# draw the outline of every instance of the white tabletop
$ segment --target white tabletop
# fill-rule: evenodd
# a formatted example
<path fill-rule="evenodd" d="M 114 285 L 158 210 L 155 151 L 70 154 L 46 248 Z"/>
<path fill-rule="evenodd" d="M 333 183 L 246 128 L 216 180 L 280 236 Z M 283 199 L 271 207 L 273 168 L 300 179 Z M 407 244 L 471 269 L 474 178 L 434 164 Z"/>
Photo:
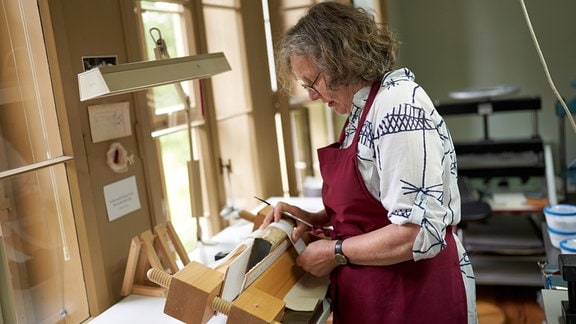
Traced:
<path fill-rule="evenodd" d="M 164 314 L 164 310 L 165 298 L 161 297 L 157 297 L 137 295 L 128 295 L 119 302 L 89 322 L 91 324 L 99 324 L 122 323 L 127 324 L 136 323 L 140 324 L 175 323 L 184 323 L 168 315 Z"/>

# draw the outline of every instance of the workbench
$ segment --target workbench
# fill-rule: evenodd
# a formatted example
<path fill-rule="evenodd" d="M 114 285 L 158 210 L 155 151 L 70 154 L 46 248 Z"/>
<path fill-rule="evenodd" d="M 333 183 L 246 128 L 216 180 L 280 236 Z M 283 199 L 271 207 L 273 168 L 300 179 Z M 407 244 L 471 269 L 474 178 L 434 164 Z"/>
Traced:
<path fill-rule="evenodd" d="M 184 323 L 164 313 L 166 297 L 158 297 L 130 294 L 104 312 L 86 323 L 95 324 L 122 323 L 129 324 Z M 224 252 L 230 252 L 241 243 L 253 231 L 253 223 L 242 219 L 237 219 L 229 226 L 214 236 L 205 244 L 199 242 L 197 247 L 188 254 L 191 260 L 207 265 L 213 264 L 217 253 Z M 266 200 L 273 204 L 279 201 L 284 201 L 298 206 L 306 210 L 315 211 L 319 210 L 323 208 L 322 200 L 318 197 L 291 198 L 272 197 Z M 220 314 L 211 318 L 208 323 L 213 324 L 226 323 L 226 316 Z M 319 322 L 324 321 L 328 317 L 329 313 L 324 313 Z M 259 210 L 265 205 L 261 205 L 254 210 Z"/>

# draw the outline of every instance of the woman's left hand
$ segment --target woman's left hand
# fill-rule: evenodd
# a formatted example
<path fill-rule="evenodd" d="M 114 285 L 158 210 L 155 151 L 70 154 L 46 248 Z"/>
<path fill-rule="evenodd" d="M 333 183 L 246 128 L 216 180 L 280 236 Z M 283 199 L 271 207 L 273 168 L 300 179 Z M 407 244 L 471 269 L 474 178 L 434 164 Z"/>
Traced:
<path fill-rule="evenodd" d="M 322 239 L 309 243 L 304 251 L 298 256 L 296 261 L 298 266 L 302 267 L 306 271 L 312 274 L 312 275 L 320 277 L 329 274 L 337 265 L 335 258 L 335 248 L 336 240 L 326 240 Z"/>

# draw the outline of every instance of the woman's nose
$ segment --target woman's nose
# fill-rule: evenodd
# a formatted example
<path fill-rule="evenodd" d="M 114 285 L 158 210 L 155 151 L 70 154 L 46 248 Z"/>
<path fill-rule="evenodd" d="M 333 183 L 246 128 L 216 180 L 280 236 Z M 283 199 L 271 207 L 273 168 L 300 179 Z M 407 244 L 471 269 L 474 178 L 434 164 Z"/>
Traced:
<path fill-rule="evenodd" d="M 317 100 L 321 97 L 319 93 L 316 91 L 312 89 L 308 89 L 308 95 L 311 101 Z"/>

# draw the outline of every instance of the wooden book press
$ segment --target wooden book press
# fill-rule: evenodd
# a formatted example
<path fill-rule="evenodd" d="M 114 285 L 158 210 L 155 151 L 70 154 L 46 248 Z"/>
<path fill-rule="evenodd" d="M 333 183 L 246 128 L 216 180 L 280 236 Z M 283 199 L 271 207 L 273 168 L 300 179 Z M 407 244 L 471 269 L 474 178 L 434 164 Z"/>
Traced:
<path fill-rule="evenodd" d="M 303 242 L 292 243 L 287 233 L 291 233 L 294 223 L 290 220 L 283 220 L 270 226 L 264 230 L 257 230 L 259 222 L 271 207 L 265 207 L 255 216 L 253 233 L 215 266 L 211 267 L 192 261 L 173 275 L 152 267 L 147 274 L 148 278 L 159 285 L 168 289 L 164 312 L 169 315 L 186 323 L 206 323 L 217 313 L 227 314 L 227 323 L 288 323 L 292 322 L 305 323 L 314 323 L 327 314 L 327 305 L 324 299 L 328 284 L 328 278 L 317 278 L 305 273 L 301 268 L 296 265 L 297 249 L 301 249 L 305 246 Z"/>

